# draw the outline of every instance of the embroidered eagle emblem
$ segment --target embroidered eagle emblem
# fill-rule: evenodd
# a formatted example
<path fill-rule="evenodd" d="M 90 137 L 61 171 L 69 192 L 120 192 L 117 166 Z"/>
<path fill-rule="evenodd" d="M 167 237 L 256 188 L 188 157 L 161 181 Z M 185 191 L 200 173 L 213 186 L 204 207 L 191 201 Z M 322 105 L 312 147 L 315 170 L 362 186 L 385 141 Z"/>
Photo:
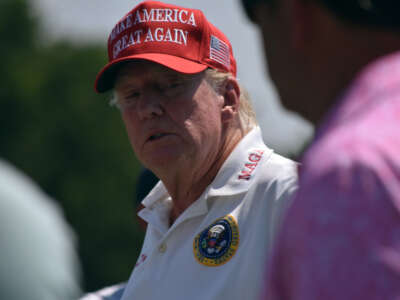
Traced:
<path fill-rule="evenodd" d="M 197 235 L 194 240 L 193 245 L 194 256 L 199 263 L 208 266 L 219 266 L 224 264 L 230 260 L 235 254 L 239 244 L 239 231 L 237 223 L 234 217 L 230 215 L 225 216 L 225 217 L 218 219 Z"/>

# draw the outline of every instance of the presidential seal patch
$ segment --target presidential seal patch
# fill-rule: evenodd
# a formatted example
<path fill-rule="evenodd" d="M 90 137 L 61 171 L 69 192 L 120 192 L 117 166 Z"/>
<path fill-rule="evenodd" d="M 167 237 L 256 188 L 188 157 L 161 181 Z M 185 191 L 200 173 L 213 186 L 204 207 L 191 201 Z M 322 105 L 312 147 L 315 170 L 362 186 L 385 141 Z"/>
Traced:
<path fill-rule="evenodd" d="M 239 244 L 239 230 L 238 225 L 234 217 L 230 215 L 225 216 L 225 217 L 218 219 L 195 237 L 193 245 L 194 256 L 199 263 L 208 266 L 219 266 L 224 264 L 230 260 L 236 252 Z"/>

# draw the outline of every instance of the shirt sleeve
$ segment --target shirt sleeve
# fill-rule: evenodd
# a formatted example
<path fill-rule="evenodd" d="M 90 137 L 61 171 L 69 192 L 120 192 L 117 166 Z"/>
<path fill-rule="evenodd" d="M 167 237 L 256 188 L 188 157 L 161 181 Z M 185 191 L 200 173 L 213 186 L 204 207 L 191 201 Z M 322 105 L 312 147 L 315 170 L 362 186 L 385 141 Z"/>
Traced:
<path fill-rule="evenodd" d="M 275 202 L 273 207 L 273 211 L 271 219 L 270 230 L 270 241 L 271 245 L 273 245 L 280 227 L 281 227 L 285 216 L 292 202 L 295 193 L 298 187 L 298 180 L 297 176 L 290 176 L 279 182 L 277 189 L 277 196 L 274 200 Z"/>
<path fill-rule="evenodd" d="M 366 299 L 371 300 L 400 299 L 400 215 L 399 210 L 400 198 L 394 187 L 398 187 L 399 179 L 394 176 L 385 177 L 360 163 L 345 169 L 341 168 L 333 169 L 301 186 L 296 196 L 282 227 L 268 272 L 263 299 L 284 300 L 339 299 L 343 300 Z"/>

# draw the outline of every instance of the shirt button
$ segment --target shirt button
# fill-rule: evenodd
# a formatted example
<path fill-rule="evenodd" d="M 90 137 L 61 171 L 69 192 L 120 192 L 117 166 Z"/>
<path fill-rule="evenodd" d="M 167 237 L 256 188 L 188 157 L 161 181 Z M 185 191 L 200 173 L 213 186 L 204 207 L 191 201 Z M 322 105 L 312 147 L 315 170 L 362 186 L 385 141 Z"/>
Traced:
<path fill-rule="evenodd" d="M 167 248 L 167 247 L 165 243 L 162 243 L 159 247 L 159 252 L 161 253 L 165 253 Z"/>

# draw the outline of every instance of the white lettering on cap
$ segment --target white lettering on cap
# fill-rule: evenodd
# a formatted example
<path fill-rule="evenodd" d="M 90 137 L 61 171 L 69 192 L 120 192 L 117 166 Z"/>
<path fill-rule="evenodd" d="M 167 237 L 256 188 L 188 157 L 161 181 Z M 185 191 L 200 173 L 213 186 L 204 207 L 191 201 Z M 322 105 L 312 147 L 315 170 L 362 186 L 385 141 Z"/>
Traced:
<path fill-rule="evenodd" d="M 142 28 L 134 32 L 129 34 L 129 36 L 127 35 L 122 36 L 114 45 L 113 50 L 113 59 L 115 59 L 120 53 L 120 52 L 129 47 L 141 43 L 141 35 L 143 32 Z"/>
<path fill-rule="evenodd" d="M 128 14 L 126 17 L 116 24 L 111 33 L 110 38 L 111 43 L 117 36 L 130 28 L 135 25 L 146 22 L 166 22 L 186 24 L 191 25 L 197 27 L 195 18 L 194 13 L 186 10 L 173 9 L 165 8 L 159 8 L 157 9 L 153 8 L 149 10 L 145 8 L 144 9 L 136 11 L 134 17 L 132 14 Z"/>
<path fill-rule="evenodd" d="M 187 46 L 188 32 L 181 29 L 173 28 L 174 29 L 167 28 L 163 28 L 159 27 L 154 30 L 150 29 L 146 32 L 143 43 L 154 42 L 167 42 L 174 43 L 182 45 Z M 128 47 L 133 46 L 142 42 L 142 38 L 143 30 L 141 29 L 132 33 L 124 35 L 118 40 L 115 43 L 113 47 L 113 59 L 117 58 L 120 53 Z"/>

